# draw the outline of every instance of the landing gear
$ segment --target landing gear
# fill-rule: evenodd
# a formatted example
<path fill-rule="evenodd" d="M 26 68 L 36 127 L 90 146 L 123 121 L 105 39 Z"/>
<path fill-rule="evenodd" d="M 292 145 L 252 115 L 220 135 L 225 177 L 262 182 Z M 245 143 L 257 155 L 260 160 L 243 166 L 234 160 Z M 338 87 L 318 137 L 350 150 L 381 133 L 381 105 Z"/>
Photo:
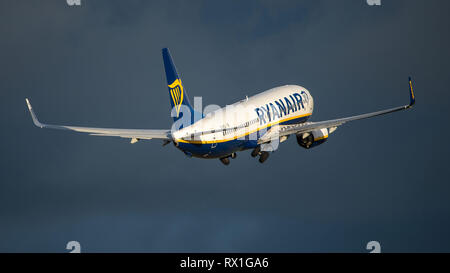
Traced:
<path fill-rule="evenodd" d="M 224 157 L 220 158 L 220 161 L 225 165 L 229 165 L 230 163 L 230 158 L 234 159 L 238 156 L 237 155 L 236 153 L 233 153 L 229 155 Z"/>
<path fill-rule="evenodd" d="M 251 153 L 252 158 L 253 157 L 257 157 L 259 154 L 259 161 L 260 163 L 264 163 L 268 158 L 270 154 L 269 152 L 265 151 L 261 151 L 261 146 L 257 146 Z"/>
<path fill-rule="evenodd" d="M 268 158 L 270 154 L 269 153 L 269 152 L 264 151 L 262 152 L 261 152 L 259 160 L 260 163 L 264 163 Z"/>
<path fill-rule="evenodd" d="M 229 165 L 230 164 L 230 160 L 229 157 L 223 157 L 225 158 L 220 158 L 220 161 L 225 165 Z"/>
<path fill-rule="evenodd" d="M 251 156 L 253 157 L 257 157 L 255 156 L 259 155 L 261 149 L 260 146 L 258 146 L 252 151 Z"/>

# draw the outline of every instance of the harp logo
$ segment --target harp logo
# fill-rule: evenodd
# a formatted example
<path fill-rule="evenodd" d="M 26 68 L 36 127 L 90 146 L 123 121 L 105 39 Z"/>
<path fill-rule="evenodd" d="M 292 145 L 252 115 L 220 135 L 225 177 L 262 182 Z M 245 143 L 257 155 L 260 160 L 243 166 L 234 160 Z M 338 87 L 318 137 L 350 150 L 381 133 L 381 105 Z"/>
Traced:
<path fill-rule="evenodd" d="M 183 99 L 183 87 L 181 82 L 180 79 L 176 79 L 172 84 L 168 85 L 173 103 L 174 106 L 177 112 L 177 117 L 179 117 L 179 113 Z"/>

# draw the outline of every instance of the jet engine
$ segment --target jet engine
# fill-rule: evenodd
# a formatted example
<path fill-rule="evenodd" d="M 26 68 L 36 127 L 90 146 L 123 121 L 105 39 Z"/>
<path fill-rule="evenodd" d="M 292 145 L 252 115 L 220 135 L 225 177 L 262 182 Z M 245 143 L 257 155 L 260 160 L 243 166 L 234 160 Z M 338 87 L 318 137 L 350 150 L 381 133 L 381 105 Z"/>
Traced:
<path fill-rule="evenodd" d="M 306 149 L 309 149 L 324 143 L 328 138 L 328 129 L 326 128 L 324 129 L 316 130 L 306 133 L 297 134 L 296 136 L 298 144 L 302 147 Z"/>

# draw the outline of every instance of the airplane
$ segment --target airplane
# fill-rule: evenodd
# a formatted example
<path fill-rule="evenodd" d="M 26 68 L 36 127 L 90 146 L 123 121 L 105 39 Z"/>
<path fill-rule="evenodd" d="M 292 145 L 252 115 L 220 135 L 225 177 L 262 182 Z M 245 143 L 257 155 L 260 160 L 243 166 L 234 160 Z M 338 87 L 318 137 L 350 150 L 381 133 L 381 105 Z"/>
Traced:
<path fill-rule="evenodd" d="M 131 139 L 132 144 L 142 140 L 158 139 L 163 140 L 163 146 L 172 143 L 189 157 L 208 159 L 219 159 L 225 165 L 230 165 L 230 158 L 236 158 L 237 152 L 251 150 L 251 157 L 259 157 L 259 162 L 264 163 L 268 158 L 271 152 L 275 151 L 279 143 L 286 141 L 289 136 L 295 135 L 299 145 L 306 149 L 310 149 L 326 142 L 330 134 L 335 131 L 337 127 L 349 122 L 373 117 L 408 109 L 415 105 L 415 99 L 411 77 L 409 77 L 409 91 L 410 103 L 406 105 L 370 113 L 337 119 L 315 122 L 308 121 L 314 111 L 314 99 L 306 88 L 296 85 L 287 85 L 273 88 L 211 112 L 205 115 L 192 107 L 185 88 L 177 71 L 168 48 L 162 48 L 162 54 L 171 105 L 171 116 L 174 122 L 171 129 L 125 129 L 99 128 L 59 125 L 45 124 L 39 121 L 27 97 L 26 102 L 34 124 L 40 128 L 60 129 L 90 134 L 96 136 L 112 136 Z"/>

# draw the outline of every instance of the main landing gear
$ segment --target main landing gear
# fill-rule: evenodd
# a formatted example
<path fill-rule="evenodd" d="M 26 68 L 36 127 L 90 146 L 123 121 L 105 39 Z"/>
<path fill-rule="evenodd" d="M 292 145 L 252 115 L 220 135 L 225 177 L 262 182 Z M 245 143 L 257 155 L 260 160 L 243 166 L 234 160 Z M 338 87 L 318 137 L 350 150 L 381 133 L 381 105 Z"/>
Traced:
<path fill-rule="evenodd" d="M 260 146 L 258 146 L 252 151 L 251 156 L 254 157 L 258 156 L 260 154 L 260 150 L 261 150 Z"/>
<path fill-rule="evenodd" d="M 220 160 L 223 164 L 227 166 L 228 165 L 230 164 L 230 158 L 234 159 L 238 156 L 237 155 L 236 153 L 232 153 L 232 154 L 222 158 L 220 158 Z"/>
<path fill-rule="evenodd" d="M 264 163 L 268 158 L 270 154 L 266 151 L 261 151 L 260 145 L 252 151 L 251 156 L 254 157 L 258 156 L 259 154 L 259 161 L 260 163 Z"/>
<path fill-rule="evenodd" d="M 220 158 L 220 161 L 225 165 L 229 165 L 230 164 L 230 160 L 229 157 L 223 157 L 225 158 Z"/>
<path fill-rule="evenodd" d="M 259 156 L 258 162 L 263 163 L 269 158 L 270 153 L 266 151 L 261 151 L 260 145 L 252 151 L 251 155 L 252 157 L 256 157 Z M 235 153 L 230 154 L 230 155 L 220 158 L 220 161 L 226 166 L 230 164 L 230 158 L 232 159 L 236 158 L 237 154 Z"/>
<path fill-rule="evenodd" d="M 259 160 L 260 163 L 264 163 L 268 158 L 270 154 L 269 153 L 269 152 L 264 151 L 262 152 L 261 152 Z"/>

